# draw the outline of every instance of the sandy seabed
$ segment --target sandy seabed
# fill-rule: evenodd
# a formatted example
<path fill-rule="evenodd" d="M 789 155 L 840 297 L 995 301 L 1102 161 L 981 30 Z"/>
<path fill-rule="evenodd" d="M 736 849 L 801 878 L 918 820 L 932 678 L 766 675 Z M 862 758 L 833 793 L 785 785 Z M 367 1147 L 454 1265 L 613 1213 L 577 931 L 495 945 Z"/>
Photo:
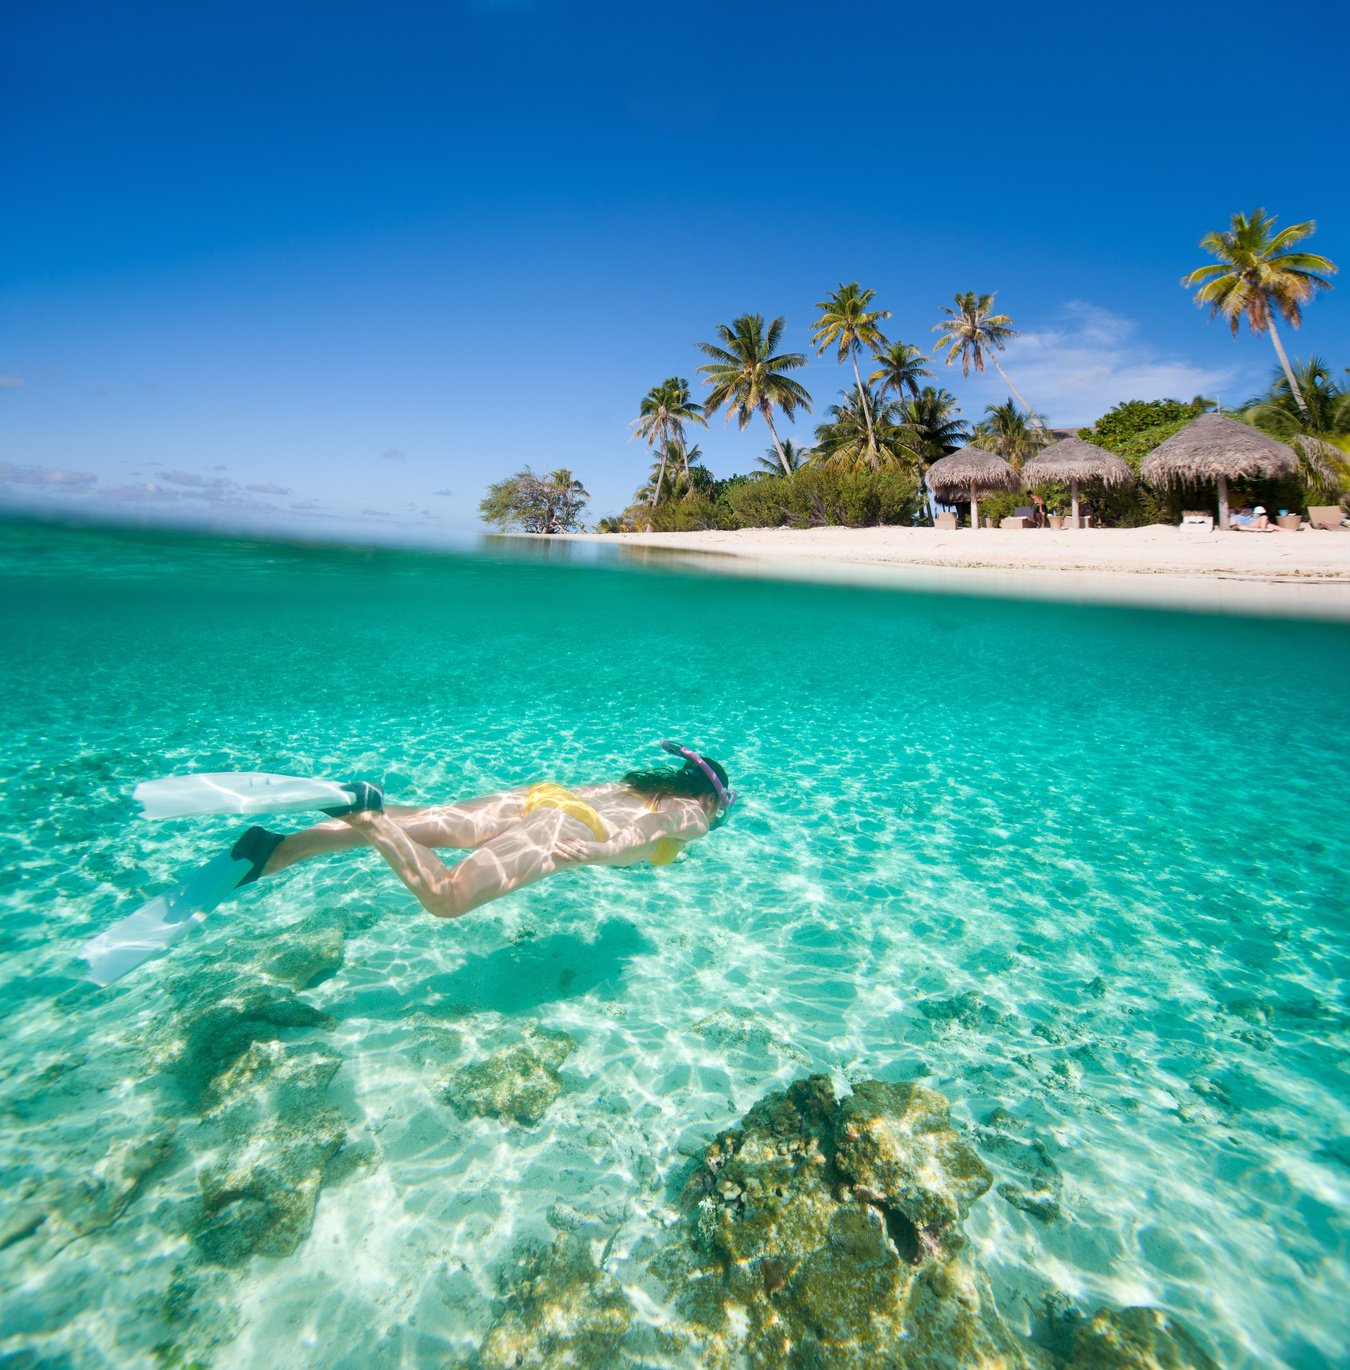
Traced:
<path fill-rule="evenodd" d="M 1350 529 L 1268 533 L 1194 532 L 1157 525 L 1139 529 L 1029 530 L 947 530 L 899 527 L 737 530 L 672 533 L 569 535 L 569 540 L 616 545 L 631 556 L 686 554 L 699 559 L 715 554 L 718 572 L 819 580 L 852 581 L 940 591 L 1350 620 Z"/>

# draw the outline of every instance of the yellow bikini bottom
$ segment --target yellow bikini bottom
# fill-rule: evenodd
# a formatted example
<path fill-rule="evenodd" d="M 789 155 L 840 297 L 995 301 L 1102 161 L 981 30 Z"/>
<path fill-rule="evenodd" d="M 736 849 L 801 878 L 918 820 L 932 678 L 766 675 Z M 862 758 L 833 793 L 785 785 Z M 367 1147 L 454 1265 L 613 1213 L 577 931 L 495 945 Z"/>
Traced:
<path fill-rule="evenodd" d="M 523 813 L 527 815 L 538 809 L 553 809 L 578 819 L 590 829 L 597 841 L 606 841 L 610 834 L 604 821 L 593 807 L 560 785 L 546 782 L 532 785 L 524 798 Z"/>
<path fill-rule="evenodd" d="M 577 819 L 587 826 L 598 841 L 605 841 L 609 836 L 609 831 L 602 818 L 591 805 L 556 783 L 546 782 L 530 786 L 523 803 L 523 812 L 525 816 L 538 809 L 554 809 Z M 663 835 L 658 840 L 649 863 L 654 866 L 664 866 L 672 863 L 680 853 L 683 844 Z"/>

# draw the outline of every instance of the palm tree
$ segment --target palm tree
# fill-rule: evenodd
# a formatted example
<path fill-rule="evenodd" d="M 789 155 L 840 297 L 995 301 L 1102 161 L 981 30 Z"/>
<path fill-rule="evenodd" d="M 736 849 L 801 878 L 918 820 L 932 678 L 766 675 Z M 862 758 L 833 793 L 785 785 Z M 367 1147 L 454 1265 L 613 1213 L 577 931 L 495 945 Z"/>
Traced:
<path fill-rule="evenodd" d="M 934 351 L 949 348 L 945 363 L 950 367 L 960 356 L 964 376 L 968 376 L 972 367 L 978 373 L 983 373 L 986 355 L 1023 409 L 1032 414 L 1030 407 L 1003 371 L 997 356 L 1011 338 L 1018 336 L 1009 316 L 992 313 L 994 293 L 978 295 L 971 291 L 955 295 L 956 309 L 944 306 L 943 311 L 949 318 L 933 327 L 933 331 L 942 333 Z"/>
<path fill-rule="evenodd" d="M 684 459 L 683 470 L 673 471 L 665 478 L 671 498 L 686 498 L 698 488 L 701 477 L 704 481 L 712 479 L 712 475 L 702 465 L 703 454 L 700 446 L 696 444 L 682 453 Z M 660 460 L 653 463 L 646 483 L 634 498 L 650 499 L 652 493 L 663 478 Z"/>
<path fill-rule="evenodd" d="M 865 396 L 843 391 L 838 404 L 829 407 L 827 421 L 816 428 L 817 460 L 820 464 L 855 470 L 865 468 L 876 470 L 901 467 L 913 469 L 919 462 L 914 436 L 904 424 L 901 401 L 884 399 L 870 393 Z"/>
<path fill-rule="evenodd" d="M 875 449 L 876 441 L 871 408 L 859 372 L 856 355 L 865 346 L 875 351 L 886 345 L 887 341 L 877 325 L 880 320 L 891 317 L 889 310 L 868 312 L 867 307 L 875 295 L 872 289 L 863 290 L 856 281 L 846 285 L 842 283 L 835 292 L 814 306 L 822 313 L 813 326 L 815 330 L 811 340 L 821 356 L 831 344 L 837 347 L 837 361 L 842 364 L 846 358 L 851 359 L 855 375 L 855 384 L 867 426 L 870 446 Z"/>
<path fill-rule="evenodd" d="M 793 474 L 809 462 L 813 455 L 813 450 L 805 448 L 790 438 L 784 438 L 780 449 L 769 446 L 762 455 L 756 458 L 756 469 L 752 474 L 757 476 L 782 474 L 783 470 L 779 460 L 780 454 L 788 469 L 788 475 Z"/>
<path fill-rule="evenodd" d="M 1290 444 L 1302 456 L 1304 481 L 1327 497 L 1339 499 L 1350 480 L 1350 463 L 1345 455 L 1350 452 L 1350 388 L 1339 385 L 1324 360 L 1314 357 L 1304 364 L 1294 363 L 1293 370 L 1305 406 L 1301 409 L 1294 398 L 1294 391 L 1282 369 L 1277 368 L 1266 393 L 1251 400 L 1238 417 L 1248 423 Z"/>
<path fill-rule="evenodd" d="M 800 383 L 783 373 L 805 367 L 807 359 L 802 353 L 774 354 L 781 341 L 785 321 L 780 315 L 766 329 L 762 315 L 748 314 L 736 318 L 731 325 L 716 325 L 721 344 L 699 343 L 698 348 L 712 360 L 698 369 L 711 389 L 701 412 L 709 414 L 726 407 L 728 423 L 734 412 L 743 431 L 756 411 L 765 419 L 785 474 L 792 475 L 773 423 L 773 409 L 778 408 L 790 419 L 798 407 L 810 412 L 810 395 Z"/>
<path fill-rule="evenodd" d="M 920 379 L 931 378 L 932 374 L 922 363 L 928 355 L 916 345 L 897 341 L 877 353 L 874 359 L 879 368 L 868 377 L 869 383 L 880 383 L 880 392 L 883 396 L 892 391 L 902 400 L 907 390 L 911 399 L 918 399 L 920 392 Z"/>
<path fill-rule="evenodd" d="M 904 420 L 915 435 L 915 447 L 925 465 L 933 462 L 967 444 L 970 437 L 969 427 L 957 414 L 955 397 L 945 389 L 925 386 L 917 397 L 904 403 Z"/>
<path fill-rule="evenodd" d="M 589 499 L 589 494 L 581 481 L 575 478 L 568 468 L 559 468 L 546 477 L 544 484 L 550 503 L 549 525 L 544 532 L 562 532 L 575 531 L 581 527 L 580 515 Z"/>
<path fill-rule="evenodd" d="M 1003 404 L 987 406 L 985 412 L 988 417 L 975 428 L 970 445 L 985 450 L 995 452 L 1019 471 L 1025 459 L 1052 441 L 1050 435 L 1037 415 L 1020 411 L 1011 398 Z"/>
<path fill-rule="evenodd" d="M 1332 288 L 1326 276 L 1337 273 L 1337 265 L 1317 254 L 1288 250 L 1315 232 L 1315 221 L 1307 221 L 1273 233 L 1276 218 L 1259 208 L 1250 216 L 1234 214 L 1230 231 L 1211 232 L 1200 240 L 1200 246 L 1214 255 L 1219 261 L 1192 271 L 1180 282 L 1186 288 L 1196 288 L 1196 304 L 1211 306 L 1211 317 L 1221 313 L 1230 323 L 1235 338 L 1243 318 L 1256 335 L 1268 330 L 1286 379 L 1300 410 L 1307 413 L 1307 404 L 1285 353 L 1274 318 L 1278 312 L 1296 329 L 1301 325 L 1301 306 L 1319 290 Z"/>
<path fill-rule="evenodd" d="M 688 477 L 688 460 L 684 448 L 684 423 L 693 422 L 706 426 L 703 408 L 691 398 L 688 381 L 680 377 L 671 377 L 651 389 L 641 402 L 639 418 L 630 425 L 635 431 L 633 436 L 644 438 L 650 446 L 660 446 L 660 472 L 652 491 L 651 502 L 654 506 L 659 500 L 663 489 L 668 458 L 673 454 L 684 458 L 684 474 Z"/>

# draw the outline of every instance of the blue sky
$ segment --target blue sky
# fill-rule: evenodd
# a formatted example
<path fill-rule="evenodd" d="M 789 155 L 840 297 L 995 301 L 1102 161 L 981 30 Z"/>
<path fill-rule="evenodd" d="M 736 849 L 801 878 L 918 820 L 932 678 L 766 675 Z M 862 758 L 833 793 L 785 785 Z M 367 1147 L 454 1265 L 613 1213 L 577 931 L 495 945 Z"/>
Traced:
<path fill-rule="evenodd" d="M 1317 219 L 1313 248 L 1350 267 L 1350 190 L 1340 165 L 1346 9 L 1316 0 L 1286 18 L 1258 4 L 1035 5 L 701 4 L 667 7 L 543 0 L 263 6 L 13 2 L 0 51 L 0 106 L 8 133 L 0 231 L 0 504 L 326 536 L 448 540 L 472 530 L 484 486 L 522 465 L 571 467 L 591 489 L 594 516 L 622 508 L 647 467 L 627 428 L 646 389 L 673 373 L 695 378 L 695 342 L 743 311 L 787 316 L 789 346 L 806 351 L 813 304 L 842 281 L 861 280 L 893 314 L 889 335 L 929 345 L 940 308 L 960 289 L 993 290 L 1022 333 L 1002 359 L 1019 390 L 1056 425 L 1089 422 L 1116 400 L 1208 393 L 1236 403 L 1264 384 L 1275 362 L 1269 343 L 1206 321 L 1177 282 L 1204 259 L 1196 240 L 1261 204 L 1288 222 Z M 1349 282 L 1311 304 L 1289 350 L 1350 365 Z M 717 419 L 699 441 L 717 474 L 749 469 L 768 441 L 760 423 L 741 433 Z M 964 382 L 956 368 L 940 375 L 971 416 L 1006 395 L 995 374 Z M 846 380 L 843 369 L 815 356 L 802 378 L 816 399 L 803 438 Z"/>

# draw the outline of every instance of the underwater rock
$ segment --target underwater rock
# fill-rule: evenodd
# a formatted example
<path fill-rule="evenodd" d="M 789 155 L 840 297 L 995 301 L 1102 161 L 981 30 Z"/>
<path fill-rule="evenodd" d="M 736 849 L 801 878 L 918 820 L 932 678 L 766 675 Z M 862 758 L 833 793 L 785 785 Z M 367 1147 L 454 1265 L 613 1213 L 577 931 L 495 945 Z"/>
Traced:
<path fill-rule="evenodd" d="M 205 1168 L 199 1177 L 201 1195 L 189 1224 L 188 1236 L 204 1260 L 219 1266 L 238 1267 L 255 1254 L 276 1257 L 290 1255 L 309 1234 L 319 1194 L 346 1139 L 344 1121 L 334 1111 L 314 1109 L 301 1127 L 275 1121 L 261 1125 L 240 1144 L 234 1157 Z"/>
<path fill-rule="evenodd" d="M 1012 1368 L 1048 1363 L 1005 1328 L 976 1275 L 951 1257 L 964 1241 L 959 1224 L 993 1177 L 951 1124 L 945 1098 L 919 1085 L 863 1081 L 842 1101 L 835 1098 L 828 1075 L 815 1075 L 767 1096 L 752 1108 L 739 1127 L 716 1137 L 685 1189 L 683 1240 L 657 1256 L 652 1270 L 671 1285 L 677 1307 L 704 1339 L 709 1363 L 736 1363 L 744 1356 L 755 1367 L 821 1366 L 858 1367 L 980 1364 L 958 1349 L 987 1348 L 989 1362 Z"/>
<path fill-rule="evenodd" d="M 721 1369 L 748 1364 L 758 1370 L 966 1370 L 1215 1370 L 1210 1360 L 1178 1322 L 1155 1309 L 1102 1310 L 1091 1321 L 1065 1320 L 1052 1349 L 1015 1333 L 1002 1320 L 985 1273 L 958 1254 L 964 1242 L 960 1224 L 992 1183 L 992 1174 L 951 1122 L 946 1098 L 920 1085 L 862 1081 L 844 1099 L 836 1099 L 828 1076 L 816 1074 L 764 1097 L 741 1122 L 710 1142 L 682 1197 L 683 1220 L 649 1267 L 669 1288 L 689 1339 L 698 1344 L 699 1363 Z M 979 1133 L 983 1143 L 1026 1184 L 1016 1194 L 1048 1220 L 1058 1209 L 1059 1172 L 1047 1146 L 1026 1133 L 1025 1123 L 998 1109 Z"/>
<path fill-rule="evenodd" d="M 919 1003 L 918 1008 L 923 1017 L 940 1028 L 961 1027 L 974 1030 L 995 1028 L 1008 1021 L 1006 1015 L 1002 1015 L 988 1005 L 978 993 L 971 990 L 946 999 L 928 999 Z"/>
<path fill-rule="evenodd" d="M 451 1075 L 444 1083 L 441 1096 L 462 1117 L 474 1116 L 511 1119 L 529 1127 L 537 1124 L 564 1087 L 557 1069 L 577 1045 L 569 1035 L 533 1027 L 526 1029 L 522 1041 L 500 1048 L 481 1061 L 465 1067 Z"/>
<path fill-rule="evenodd" d="M 619 1283 L 593 1263 L 586 1243 L 564 1234 L 548 1246 L 530 1245 L 522 1249 L 501 1282 L 501 1308 L 479 1351 L 481 1370 L 560 1370 L 565 1367 L 594 1368 L 633 1364 L 623 1353 L 623 1340 L 633 1321 L 633 1310 Z"/>
<path fill-rule="evenodd" d="M 806 1057 L 799 1049 L 773 1032 L 766 1025 L 751 1017 L 739 1016 L 724 1008 L 719 1008 L 693 1025 L 692 1029 L 718 1048 L 739 1048 L 766 1054 L 771 1051 L 802 1064 L 806 1063 Z"/>
<path fill-rule="evenodd" d="M 29 1260 L 48 1261 L 72 1242 L 114 1224 L 146 1189 L 153 1175 L 172 1154 L 175 1128 L 171 1123 L 158 1133 L 100 1142 L 104 1154 L 86 1169 L 49 1178 L 31 1174 L 6 1185 L 6 1206 L 0 1222 L 0 1251 L 31 1238 L 37 1243 L 24 1253 Z"/>
<path fill-rule="evenodd" d="M 260 968 L 269 976 L 299 990 L 308 989 L 331 977 L 342 966 L 344 958 L 345 928 L 340 922 L 327 922 L 289 929 L 277 935 L 278 949 L 261 961 Z"/>
<path fill-rule="evenodd" d="M 296 996 L 293 992 L 276 985 L 214 976 L 205 978 L 191 1006 L 184 1009 L 170 1029 L 163 1051 L 166 1068 L 177 1080 L 191 1104 L 203 1113 L 221 1105 L 226 1096 L 218 1082 L 255 1043 L 277 1042 L 293 1029 L 312 1028 L 331 1030 L 337 1021 Z M 205 1002 L 208 1006 L 197 1013 L 195 1004 Z"/>
<path fill-rule="evenodd" d="M 1044 1141 L 1026 1135 L 1026 1124 L 1000 1107 L 995 1110 L 986 1123 L 973 1129 L 973 1134 L 982 1153 L 1000 1163 L 1008 1177 L 999 1183 L 996 1191 L 1007 1203 L 1043 1223 L 1055 1222 L 1061 1215 L 1062 1180 L 1059 1168 Z"/>
<path fill-rule="evenodd" d="M 840 1106 L 836 1127 L 836 1164 L 852 1184 L 854 1196 L 880 1208 L 899 1247 L 915 1240 L 919 1248 L 911 1254 L 901 1248 L 900 1254 L 914 1261 L 935 1254 L 947 1259 L 965 1242 L 960 1227 L 972 1203 L 989 1189 L 993 1177 L 967 1142 L 953 1129 L 945 1096 L 920 1085 L 863 1081 Z"/>
<path fill-rule="evenodd" d="M 1103 1309 L 1077 1329 L 1068 1359 L 1068 1370 L 1218 1370 L 1217 1365 L 1177 1320 L 1157 1309 L 1142 1307 L 1133 1307 L 1120 1310 Z"/>

